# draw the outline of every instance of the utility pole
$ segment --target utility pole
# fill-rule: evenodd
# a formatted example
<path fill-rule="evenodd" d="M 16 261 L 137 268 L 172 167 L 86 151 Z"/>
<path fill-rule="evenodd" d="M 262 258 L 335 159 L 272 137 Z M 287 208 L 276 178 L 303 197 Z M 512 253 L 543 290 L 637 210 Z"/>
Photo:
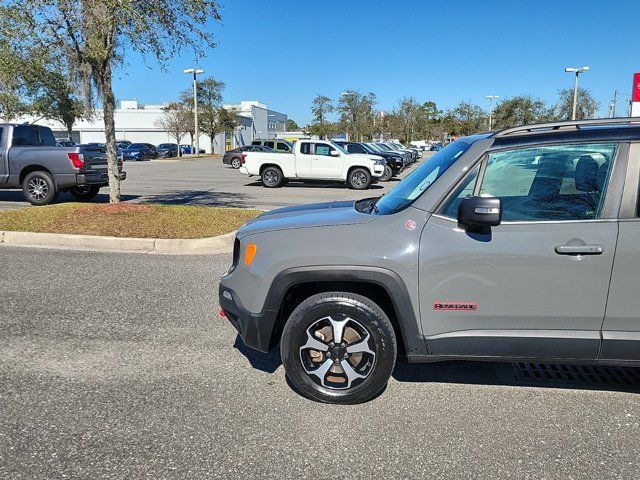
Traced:
<path fill-rule="evenodd" d="M 493 106 L 493 102 L 494 98 L 496 100 L 501 97 L 493 95 L 486 96 L 486 97 L 489 101 L 489 111 L 488 126 L 488 130 L 492 130 L 492 122 Z"/>
<path fill-rule="evenodd" d="M 576 120 L 577 106 L 578 84 L 579 74 L 590 70 L 588 66 L 579 67 L 579 68 L 573 67 L 569 67 L 565 68 L 565 72 L 570 73 L 575 73 L 574 87 L 572 107 L 572 116 L 571 120 Z"/>
<path fill-rule="evenodd" d="M 186 74 L 193 74 L 193 94 L 194 112 L 195 134 L 195 143 L 196 157 L 199 157 L 200 153 L 199 144 L 199 135 L 198 113 L 197 90 L 197 75 L 205 72 L 201 69 L 192 69 L 185 69 L 184 72 Z"/>

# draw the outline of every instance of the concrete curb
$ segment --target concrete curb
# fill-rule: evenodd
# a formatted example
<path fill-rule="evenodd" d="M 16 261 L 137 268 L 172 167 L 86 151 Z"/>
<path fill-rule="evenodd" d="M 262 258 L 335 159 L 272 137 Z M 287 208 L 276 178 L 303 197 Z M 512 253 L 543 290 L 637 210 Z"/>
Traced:
<path fill-rule="evenodd" d="M 128 252 L 137 253 L 166 254 L 186 255 L 191 254 L 209 254 L 232 253 L 235 232 L 214 237 L 194 239 L 164 239 L 113 237 L 82 235 L 4 231 L 0 231 L 0 244 L 11 246 L 16 246 L 79 250 Z"/>

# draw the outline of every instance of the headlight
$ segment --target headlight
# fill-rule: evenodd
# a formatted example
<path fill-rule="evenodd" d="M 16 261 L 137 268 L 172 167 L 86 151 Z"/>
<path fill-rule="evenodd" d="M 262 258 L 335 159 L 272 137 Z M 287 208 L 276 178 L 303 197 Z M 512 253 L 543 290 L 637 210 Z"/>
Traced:
<path fill-rule="evenodd" d="M 386 161 L 383 159 L 376 159 L 375 162 L 378 165 L 386 165 Z"/>

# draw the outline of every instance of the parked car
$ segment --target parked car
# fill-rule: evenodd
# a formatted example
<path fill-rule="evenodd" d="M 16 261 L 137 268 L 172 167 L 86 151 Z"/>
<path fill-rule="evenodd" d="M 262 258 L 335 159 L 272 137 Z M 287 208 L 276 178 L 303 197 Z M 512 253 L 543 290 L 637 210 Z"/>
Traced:
<path fill-rule="evenodd" d="M 122 150 L 123 149 L 128 147 L 128 146 L 132 144 L 132 142 L 127 140 L 118 140 L 120 141 L 116 141 L 116 149 Z"/>
<path fill-rule="evenodd" d="M 252 141 L 252 146 L 265 146 L 272 149 L 277 152 L 288 153 L 292 152 L 293 148 L 293 144 L 289 142 L 284 140 L 278 139 L 264 140 L 259 139 Z"/>
<path fill-rule="evenodd" d="M 418 156 L 417 152 L 412 149 L 404 148 L 403 148 L 397 144 L 392 142 L 385 142 L 380 144 L 383 148 L 385 147 L 389 149 L 391 151 L 400 151 L 407 152 L 410 156 L 412 162 L 415 162 L 417 160 Z"/>
<path fill-rule="evenodd" d="M 433 144 L 429 147 L 429 151 L 440 151 L 443 147 L 443 145 L 439 143 L 435 143 L 437 144 Z"/>
<path fill-rule="evenodd" d="M 373 398 L 384 389 L 399 354 L 412 362 L 471 360 L 551 362 L 581 362 L 640 366 L 640 315 L 636 306 L 640 237 L 640 125 L 633 118 L 572 121 L 520 127 L 459 138 L 434 155 L 384 196 L 353 202 L 337 202 L 284 208 L 263 214 L 237 231 L 232 266 L 220 282 L 219 299 L 223 314 L 236 327 L 247 346 L 264 352 L 280 344 L 280 355 L 289 381 L 301 394 L 318 401 L 333 403 L 358 403 Z"/>
<path fill-rule="evenodd" d="M 76 146 L 76 143 L 68 139 L 60 139 L 56 140 L 56 146 L 61 147 L 71 147 Z"/>
<path fill-rule="evenodd" d="M 401 150 L 408 150 L 413 153 L 412 154 L 414 160 L 419 160 L 422 156 L 422 152 L 419 148 L 411 146 L 407 147 L 402 144 L 398 142 L 390 142 L 392 146 L 396 147 Z"/>
<path fill-rule="evenodd" d="M 190 145 L 186 144 L 181 144 L 180 147 L 182 151 L 183 154 L 195 154 L 195 148 Z M 199 149 L 199 154 L 203 154 L 207 152 L 203 149 Z"/>
<path fill-rule="evenodd" d="M 0 125 L 0 188 L 5 189 L 22 188 L 25 199 L 34 205 L 45 205 L 53 202 L 61 191 L 68 191 L 78 200 L 91 200 L 98 194 L 101 187 L 108 186 L 107 163 L 104 149 L 90 146 L 58 147 L 52 130 L 44 126 L 6 123 Z M 126 179 L 126 173 L 122 171 L 122 162 L 119 166 L 120 181 Z"/>
<path fill-rule="evenodd" d="M 123 149 L 121 152 L 124 160 L 133 160 L 138 161 L 154 159 L 158 158 L 158 154 L 154 146 L 149 144 L 139 143 L 134 143 Z"/>
<path fill-rule="evenodd" d="M 373 180 L 379 178 L 384 172 L 386 162 L 382 157 L 371 155 L 348 154 L 343 148 L 329 141 L 311 141 L 305 140 L 294 142 L 294 151 L 290 153 L 262 152 L 243 152 L 240 172 L 252 176 L 259 176 L 264 186 L 270 188 L 281 187 L 289 180 L 326 180 L 347 182 L 348 187 L 359 190 L 368 188 Z"/>
<path fill-rule="evenodd" d="M 333 142 L 343 147 L 349 154 L 356 154 L 375 155 L 384 158 L 386 162 L 385 170 L 379 179 L 381 182 L 391 181 L 389 180 L 400 173 L 404 167 L 405 161 L 402 155 L 389 152 L 378 152 L 365 143 L 357 142 L 335 141 Z"/>
<path fill-rule="evenodd" d="M 405 151 L 401 151 L 393 150 L 386 146 L 382 146 L 378 143 L 367 143 L 368 147 L 369 146 L 378 153 L 378 152 L 395 154 L 396 155 L 402 155 L 404 160 L 405 166 L 406 166 L 414 162 L 410 153 Z"/>
<path fill-rule="evenodd" d="M 158 158 L 169 158 L 178 156 L 178 145 L 174 143 L 164 143 L 160 144 L 156 147 L 156 151 Z"/>
<path fill-rule="evenodd" d="M 242 164 L 242 152 L 276 152 L 270 148 L 265 146 L 251 145 L 245 145 L 229 151 L 224 154 L 223 159 L 223 163 L 231 166 L 236 169 L 240 168 Z"/>

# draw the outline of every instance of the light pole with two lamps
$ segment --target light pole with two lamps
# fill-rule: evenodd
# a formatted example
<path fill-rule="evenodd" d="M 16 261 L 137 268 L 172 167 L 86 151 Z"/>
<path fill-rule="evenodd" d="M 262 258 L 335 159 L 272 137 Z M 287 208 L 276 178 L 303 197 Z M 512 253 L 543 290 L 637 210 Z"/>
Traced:
<path fill-rule="evenodd" d="M 589 66 L 584 66 L 582 67 L 569 67 L 565 68 L 565 72 L 570 73 L 574 73 L 575 75 L 574 88 L 573 97 L 572 112 L 572 116 L 571 120 L 576 120 L 577 106 L 578 82 L 579 74 L 589 71 Z"/>

